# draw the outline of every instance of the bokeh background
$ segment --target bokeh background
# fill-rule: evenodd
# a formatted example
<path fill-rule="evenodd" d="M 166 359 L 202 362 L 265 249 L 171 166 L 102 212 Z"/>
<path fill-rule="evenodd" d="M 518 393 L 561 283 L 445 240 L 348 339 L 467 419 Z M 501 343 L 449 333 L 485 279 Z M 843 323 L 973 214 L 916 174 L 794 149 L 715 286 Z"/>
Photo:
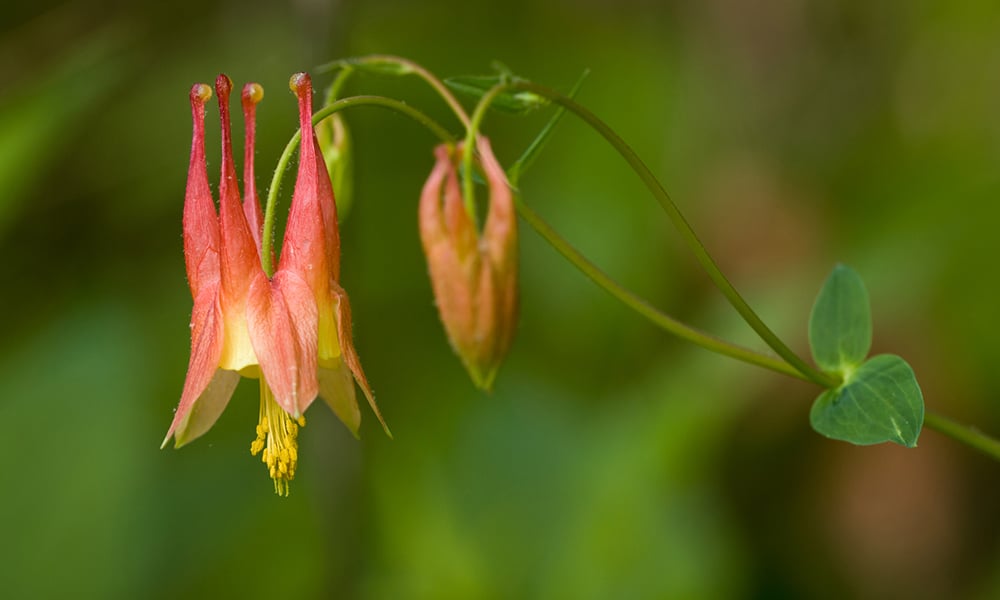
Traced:
<path fill-rule="evenodd" d="M 630 0 L 277 2 L 185 0 L 149 5 L 107 1 L 11 1 L 0 12 L 0 315 L 0 596 L 11 598 L 932 598 L 1000 598 L 1000 465 L 928 430 L 914 451 L 889 445 L 861 448 L 822 439 L 807 427 L 814 387 L 693 348 L 662 333 L 588 282 L 526 226 L 521 231 L 523 310 L 516 342 L 492 396 L 476 392 L 448 347 L 432 302 L 414 219 L 419 190 L 432 165 L 432 137 L 394 114 L 362 108 L 347 115 L 355 139 L 354 206 L 342 226 L 344 285 L 353 299 L 356 343 L 396 439 L 386 439 L 368 412 L 359 443 L 318 403 L 303 433 L 300 471 L 288 500 L 276 497 L 262 465 L 248 453 L 257 411 L 256 382 L 245 381 L 214 430 L 182 450 L 159 450 L 186 372 L 190 306 L 181 253 L 180 219 L 190 140 L 188 88 L 225 71 L 238 83 L 254 79 L 268 90 L 260 109 L 258 167 L 261 188 L 297 121 L 287 77 L 335 58 L 376 52 L 406 55 L 442 75 L 485 73 L 496 58 L 523 76 L 566 90 L 586 67 L 593 70 L 578 98 L 618 130 L 659 175 L 734 282 L 774 328 L 802 353 L 811 299 L 835 261 L 850 263 L 868 282 L 875 313 L 875 351 L 900 353 L 914 365 L 929 407 L 1000 434 L 1000 321 L 997 317 L 1000 195 L 1000 4 L 797 0 L 676 2 Z M 719 297 L 626 165 L 585 126 L 568 117 L 522 184 L 524 198 L 608 272 L 675 316 L 760 349 L 760 345 Z M 458 131 L 457 123 L 418 79 L 355 78 L 348 89 L 402 97 Z M 485 125 L 503 162 L 511 163 L 549 114 L 520 118 L 492 114 Z M 218 131 L 209 109 L 210 173 L 218 167 Z"/>

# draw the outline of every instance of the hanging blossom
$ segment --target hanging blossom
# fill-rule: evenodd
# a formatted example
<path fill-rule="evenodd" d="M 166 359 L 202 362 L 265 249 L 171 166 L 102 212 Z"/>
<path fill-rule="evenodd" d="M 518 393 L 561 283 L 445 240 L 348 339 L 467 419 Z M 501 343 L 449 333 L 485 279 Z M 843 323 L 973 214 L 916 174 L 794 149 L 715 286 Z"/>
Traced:
<path fill-rule="evenodd" d="M 504 171 L 495 157 L 486 138 L 479 135 L 477 142 L 478 157 L 489 188 L 489 210 L 481 234 L 465 206 L 458 181 L 458 161 L 462 151 L 461 144 L 453 154 L 445 144 L 435 148 L 436 163 L 422 191 L 419 209 L 419 228 L 436 303 L 449 340 L 475 384 L 482 389 L 490 389 L 500 366 L 512 344 L 518 312 L 517 251 L 517 232 L 512 193 Z"/>
<path fill-rule="evenodd" d="M 233 83 L 223 74 L 216 81 L 222 132 L 222 167 L 217 214 L 208 181 L 205 152 L 204 107 L 212 92 L 206 84 L 196 84 L 189 93 L 193 120 L 193 138 L 183 217 L 184 258 L 193 301 L 191 355 L 180 403 L 162 446 L 173 437 L 178 448 L 208 431 L 225 408 L 241 376 L 260 379 L 260 416 L 251 450 L 267 465 L 277 493 L 287 496 L 298 462 L 297 434 L 306 423 L 303 414 L 317 396 L 322 397 L 340 419 L 357 437 L 361 419 L 354 384 L 360 385 L 372 409 L 389 435 L 352 344 L 350 308 L 347 294 L 339 285 L 339 238 L 336 209 L 331 183 L 312 126 L 312 88 L 309 76 L 303 73 L 291 77 L 290 86 L 298 98 L 301 141 L 298 172 L 277 271 L 270 278 L 262 267 L 262 214 L 254 180 L 255 108 L 264 92 L 255 82 L 246 85 L 241 96 L 245 123 L 245 150 L 243 200 L 241 205 L 232 150 L 229 98 Z"/>

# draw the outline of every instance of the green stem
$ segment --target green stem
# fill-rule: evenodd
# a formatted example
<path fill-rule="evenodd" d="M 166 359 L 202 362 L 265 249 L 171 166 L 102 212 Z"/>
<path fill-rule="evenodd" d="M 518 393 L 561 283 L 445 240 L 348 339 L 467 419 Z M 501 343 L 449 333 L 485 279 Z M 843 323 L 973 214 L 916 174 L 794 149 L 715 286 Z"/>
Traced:
<path fill-rule="evenodd" d="M 354 68 L 347 66 L 339 71 L 327 90 L 324 97 L 324 106 L 331 105 L 340 93 L 340 91 L 350 77 L 354 72 Z"/>
<path fill-rule="evenodd" d="M 485 93 L 477 105 L 473 113 L 471 120 L 467 125 L 462 154 L 463 171 L 462 175 L 463 191 L 463 197 L 466 209 L 473 221 L 477 222 L 473 173 L 473 158 L 476 147 L 475 141 L 488 108 L 500 92 L 506 88 L 508 84 L 498 84 Z"/>
<path fill-rule="evenodd" d="M 313 115 L 312 121 L 314 125 L 337 112 L 353 106 L 376 106 L 391 110 L 407 116 L 422 125 L 445 143 L 453 144 L 455 140 L 453 136 L 439 124 L 419 111 L 397 100 L 379 96 L 353 96 L 344 98 L 324 107 Z M 301 131 L 296 131 L 281 154 L 269 188 L 266 203 L 262 242 L 262 261 L 265 272 L 270 278 L 273 274 L 272 252 L 274 237 L 275 209 L 282 179 L 290 161 L 292 155 L 300 143 Z"/>
<path fill-rule="evenodd" d="M 832 387 L 840 384 L 839 380 L 812 367 L 787 346 L 758 316 L 723 274 L 669 195 L 649 169 L 627 143 L 606 124 L 586 108 L 569 98 L 549 88 L 529 82 L 511 82 L 505 88 L 530 91 L 545 97 L 570 110 L 606 139 L 622 156 L 658 201 L 707 274 L 735 309 L 768 346 L 806 378 L 824 387 Z"/>
<path fill-rule="evenodd" d="M 944 416 L 929 411 L 925 413 L 924 426 L 930 428 L 955 440 L 978 450 L 997 460 L 1000 460 L 1000 441 L 989 436 L 972 427 L 962 425 Z"/>
<path fill-rule="evenodd" d="M 340 60 L 321 66 L 319 70 L 327 70 L 339 67 L 348 67 L 352 65 L 359 65 L 385 63 L 396 65 L 401 69 L 395 74 L 414 74 L 430 85 L 441 98 L 445 101 L 462 124 L 468 128 L 469 122 L 469 116 L 456 98 L 440 79 L 420 64 L 399 56 L 376 54 Z"/>
<path fill-rule="evenodd" d="M 783 360 L 754 351 L 728 342 L 689 326 L 660 311 L 613 279 L 582 255 L 579 251 L 563 238 L 543 219 L 525 204 L 519 196 L 515 196 L 516 208 L 523 219 L 532 227 L 555 249 L 592 281 L 633 310 L 668 332 L 711 351 L 780 373 L 808 381 L 809 379 Z"/>
<path fill-rule="evenodd" d="M 466 112 L 460 103 L 450 90 L 445 86 L 443 82 L 429 71 L 417 63 L 397 57 L 389 56 L 384 56 L 381 58 L 390 59 L 395 59 L 408 66 L 419 77 L 429 84 L 448 105 L 464 127 L 469 125 L 469 118 Z"/>

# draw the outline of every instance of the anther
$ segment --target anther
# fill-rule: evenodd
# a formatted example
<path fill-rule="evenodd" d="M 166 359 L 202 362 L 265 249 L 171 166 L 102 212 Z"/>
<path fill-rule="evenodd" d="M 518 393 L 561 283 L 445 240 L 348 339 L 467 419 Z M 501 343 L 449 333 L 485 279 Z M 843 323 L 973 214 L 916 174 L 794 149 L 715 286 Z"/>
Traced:
<path fill-rule="evenodd" d="M 299 426 L 275 401 L 272 394 L 265 381 L 261 381 L 261 398 L 260 421 L 256 428 L 257 437 L 251 444 L 251 453 L 255 455 L 261 453 L 261 462 L 266 465 L 270 476 L 274 480 L 275 490 L 278 494 L 287 496 L 289 491 L 289 482 L 295 478 L 298 457 L 297 438 Z"/>

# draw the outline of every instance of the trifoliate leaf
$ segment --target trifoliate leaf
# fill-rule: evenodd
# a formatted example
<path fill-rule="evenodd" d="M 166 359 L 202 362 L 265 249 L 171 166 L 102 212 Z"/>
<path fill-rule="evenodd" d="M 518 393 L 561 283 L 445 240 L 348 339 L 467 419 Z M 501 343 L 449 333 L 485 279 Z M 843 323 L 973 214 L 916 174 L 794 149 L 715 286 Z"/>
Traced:
<path fill-rule="evenodd" d="M 827 437 L 860 445 L 867 445 L 889 441 L 908 447 L 915 447 L 923 424 L 924 406 L 922 394 L 912 369 L 906 361 L 896 355 L 879 355 L 868 360 L 852 371 L 846 371 L 844 381 L 839 387 L 827 390 L 817 398 L 810 412 L 810 424 L 819 433 Z"/>

